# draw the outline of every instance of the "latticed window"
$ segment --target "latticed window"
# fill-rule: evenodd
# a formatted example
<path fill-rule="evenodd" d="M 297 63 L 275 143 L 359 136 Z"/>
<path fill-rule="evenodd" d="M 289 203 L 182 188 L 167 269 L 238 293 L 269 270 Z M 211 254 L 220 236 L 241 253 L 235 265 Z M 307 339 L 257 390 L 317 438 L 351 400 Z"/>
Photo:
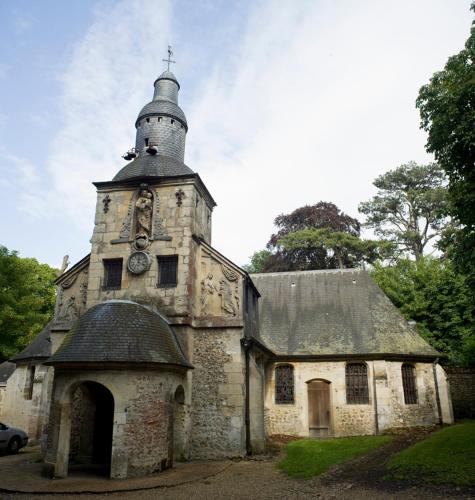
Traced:
<path fill-rule="evenodd" d="M 107 259 L 103 261 L 104 265 L 104 274 L 103 289 L 108 290 L 115 290 L 121 288 L 122 268 L 122 259 Z"/>
<path fill-rule="evenodd" d="M 401 369 L 402 373 L 402 377 L 404 394 L 405 404 L 417 404 L 417 392 L 416 381 L 415 366 L 408 364 L 403 364 Z"/>
<path fill-rule="evenodd" d="M 178 255 L 172 255 L 170 256 L 161 256 L 157 257 L 158 259 L 159 274 L 158 281 L 158 286 L 176 286 L 177 282 Z"/>
<path fill-rule="evenodd" d="M 289 365 L 280 365 L 275 368 L 275 402 L 278 404 L 294 404 L 294 375 L 293 366 Z"/>
<path fill-rule="evenodd" d="M 367 366 L 363 363 L 352 363 L 346 365 L 346 398 L 347 404 L 369 404 L 368 380 L 367 375 Z"/>

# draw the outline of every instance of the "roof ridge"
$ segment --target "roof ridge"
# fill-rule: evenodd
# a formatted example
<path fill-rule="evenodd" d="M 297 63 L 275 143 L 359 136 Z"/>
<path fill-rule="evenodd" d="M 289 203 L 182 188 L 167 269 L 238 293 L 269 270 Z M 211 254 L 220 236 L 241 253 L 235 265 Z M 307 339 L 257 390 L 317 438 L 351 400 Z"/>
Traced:
<path fill-rule="evenodd" d="M 250 273 L 250 277 L 269 276 L 276 276 L 295 275 L 318 274 L 327 274 L 350 273 L 367 273 L 367 271 L 362 269 L 356 268 L 347 268 L 343 269 L 332 269 L 314 270 L 292 271 L 273 272 L 267 273 Z"/>

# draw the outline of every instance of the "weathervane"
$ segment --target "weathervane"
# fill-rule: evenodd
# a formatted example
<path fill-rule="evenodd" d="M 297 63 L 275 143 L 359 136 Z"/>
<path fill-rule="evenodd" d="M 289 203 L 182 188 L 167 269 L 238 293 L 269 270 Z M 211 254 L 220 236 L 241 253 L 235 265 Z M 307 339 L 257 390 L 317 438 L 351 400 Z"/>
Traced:
<path fill-rule="evenodd" d="M 172 50 L 170 45 L 168 45 L 168 59 L 162 59 L 162 61 L 167 62 L 168 67 L 167 68 L 168 72 L 170 69 L 170 63 L 176 63 L 176 61 L 171 60 L 171 58 L 173 54 Z"/>

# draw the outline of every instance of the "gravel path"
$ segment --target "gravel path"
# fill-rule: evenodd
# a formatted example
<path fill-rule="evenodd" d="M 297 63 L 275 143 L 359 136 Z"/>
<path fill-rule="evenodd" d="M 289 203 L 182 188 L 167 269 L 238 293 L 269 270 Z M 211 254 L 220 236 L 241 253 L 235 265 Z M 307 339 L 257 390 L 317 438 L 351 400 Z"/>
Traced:
<path fill-rule="evenodd" d="M 396 437 L 393 442 L 367 455 L 340 466 L 316 478 L 306 479 L 289 478 L 276 467 L 277 457 L 255 460 L 230 461 L 228 467 L 213 476 L 193 482 L 172 487 L 165 487 L 121 493 L 97 494 L 44 495 L 0 494 L 0 500 L 28 500 L 32 499 L 53 500 L 74 500 L 78 499 L 91 500 L 120 500 L 124 499 L 137 500 L 159 499 L 182 500 L 224 500 L 245 499 L 249 500 L 286 499 L 350 499 L 354 500 L 383 499 L 442 499 L 475 498 L 475 491 L 451 487 L 443 488 L 391 482 L 383 479 L 386 473 L 385 464 L 393 454 L 425 436 L 412 433 Z"/>

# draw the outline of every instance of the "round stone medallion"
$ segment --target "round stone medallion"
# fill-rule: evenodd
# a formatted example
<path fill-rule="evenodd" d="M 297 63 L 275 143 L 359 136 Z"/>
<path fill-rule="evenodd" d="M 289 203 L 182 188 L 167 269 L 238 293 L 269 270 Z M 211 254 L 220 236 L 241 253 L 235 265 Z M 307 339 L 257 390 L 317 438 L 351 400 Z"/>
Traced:
<path fill-rule="evenodd" d="M 141 251 L 136 251 L 131 254 L 128 260 L 127 266 L 129 271 L 134 274 L 140 274 L 146 271 L 150 268 L 151 263 L 151 259 L 148 253 Z"/>

